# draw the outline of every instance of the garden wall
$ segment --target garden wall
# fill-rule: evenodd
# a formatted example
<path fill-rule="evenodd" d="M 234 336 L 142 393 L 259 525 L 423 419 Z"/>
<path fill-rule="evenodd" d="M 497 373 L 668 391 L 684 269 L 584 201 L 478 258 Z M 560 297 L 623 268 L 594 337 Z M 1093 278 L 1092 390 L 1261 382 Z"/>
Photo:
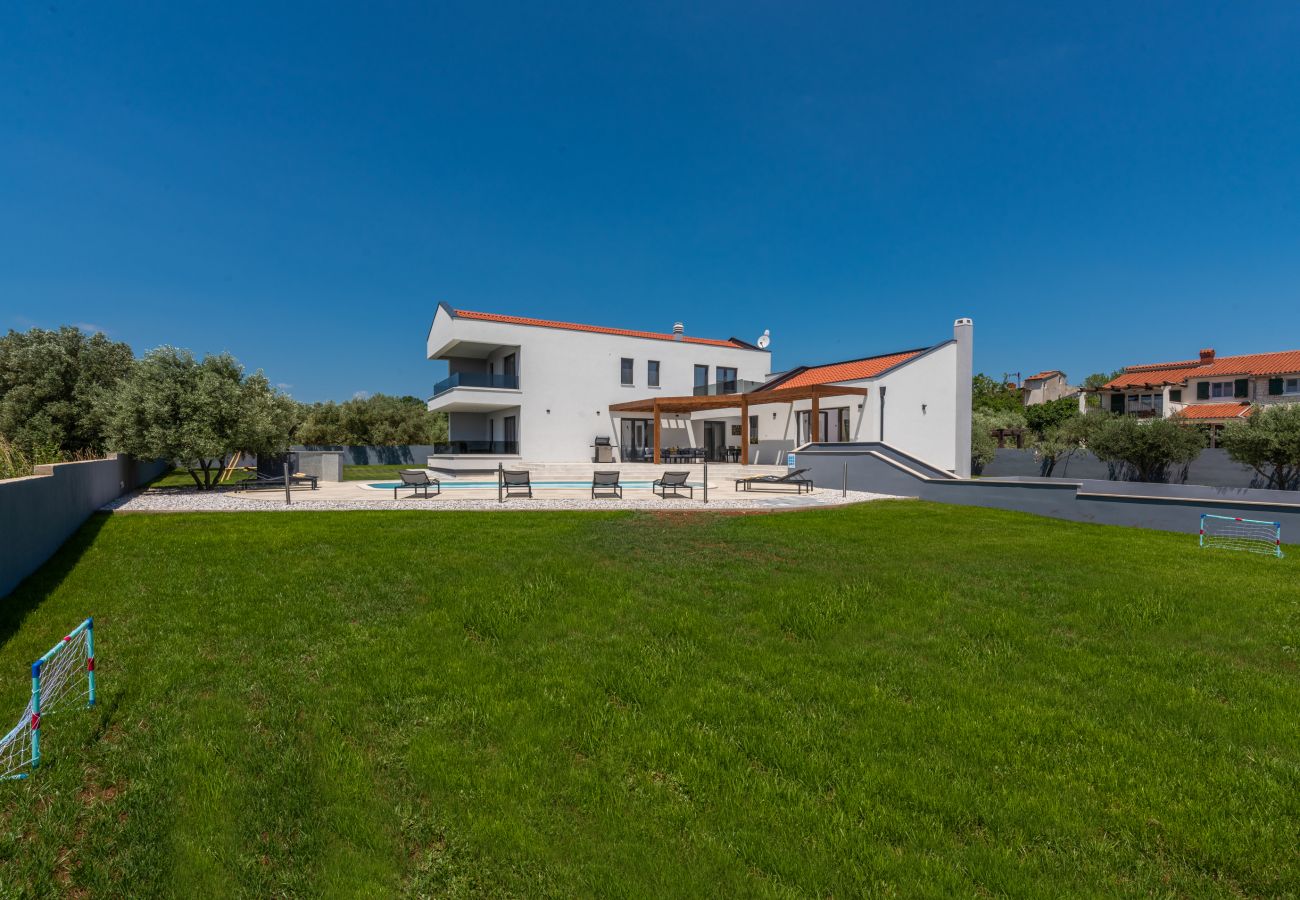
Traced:
<path fill-rule="evenodd" d="M 1233 461 L 1222 448 L 1204 449 L 1185 471 L 1178 466 L 1171 481 L 1177 483 L 1227 487 L 1263 487 L 1267 481 L 1249 467 Z M 1041 467 L 1032 450 L 1007 448 L 997 450 L 994 459 L 979 473 L 983 477 L 1003 477 L 1014 476 L 1041 477 Z M 1110 476 L 1107 464 L 1087 452 L 1076 452 L 1068 460 L 1058 463 L 1050 478 L 1071 480 L 1088 479 L 1108 480 Z"/>
<path fill-rule="evenodd" d="M 168 471 L 171 463 L 163 461 L 138 462 L 130 457 L 119 455 L 109 459 L 38 466 L 34 476 L 0 481 L 0 596 L 6 595 L 24 578 L 43 564 L 82 524 L 90 515 L 106 503 Z"/>
<path fill-rule="evenodd" d="M 343 451 L 343 461 L 345 465 L 411 465 L 421 468 L 425 467 L 429 456 L 435 453 L 434 445 L 360 446 L 328 445 L 296 445 L 290 448 L 296 451 Z"/>
<path fill-rule="evenodd" d="M 848 489 L 911 497 L 958 505 L 970 505 L 1028 512 L 1066 520 L 1146 528 L 1196 534 L 1201 513 L 1244 517 L 1282 523 L 1282 540 L 1288 543 L 1300 543 L 1300 492 L 1186 484 L 1157 484 L 1077 478 L 1066 479 L 1019 476 L 960 479 L 941 473 L 885 444 L 859 444 L 846 448 L 823 444 L 796 451 L 796 466 L 807 469 L 819 489 L 838 490 L 845 478 L 846 463 Z"/>

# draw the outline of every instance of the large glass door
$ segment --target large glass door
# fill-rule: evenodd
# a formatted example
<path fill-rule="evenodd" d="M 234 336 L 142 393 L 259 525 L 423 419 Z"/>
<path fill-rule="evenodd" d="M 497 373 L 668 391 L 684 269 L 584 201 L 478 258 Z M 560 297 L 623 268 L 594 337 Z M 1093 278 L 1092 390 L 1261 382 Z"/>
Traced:
<path fill-rule="evenodd" d="M 726 437 L 726 424 L 721 422 L 704 422 L 704 448 L 706 458 L 710 461 L 723 461 L 725 457 Z"/>

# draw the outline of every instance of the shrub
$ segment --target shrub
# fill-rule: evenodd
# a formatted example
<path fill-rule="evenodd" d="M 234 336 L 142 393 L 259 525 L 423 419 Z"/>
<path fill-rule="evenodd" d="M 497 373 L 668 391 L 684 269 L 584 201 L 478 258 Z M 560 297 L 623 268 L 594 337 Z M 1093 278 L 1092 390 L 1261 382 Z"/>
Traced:
<path fill-rule="evenodd" d="M 1300 489 L 1300 404 L 1270 406 L 1255 411 L 1245 422 L 1229 424 L 1220 438 L 1220 444 L 1232 459 L 1250 466 L 1267 480 L 1267 487 L 1288 490 Z"/>
<path fill-rule="evenodd" d="M 389 446 L 415 444 L 434 444 L 447 439 L 447 418 L 445 414 L 428 412 L 425 402 L 413 396 L 400 397 L 378 394 L 366 398 L 350 400 L 343 403 L 326 402 L 301 407 L 302 420 L 293 433 L 299 443 L 317 445 Z"/>
<path fill-rule="evenodd" d="M 972 414 L 972 470 L 978 474 L 994 458 L 997 448 L 996 440 L 992 437 L 991 432 L 998 429 L 1025 429 L 1025 421 L 1022 411 L 1016 410 L 983 408 L 974 410 Z"/>
<path fill-rule="evenodd" d="M 1034 431 L 1037 437 L 1042 438 L 1069 421 L 1080 416 L 1077 398 L 1063 397 L 1046 403 L 1027 406 L 1024 410 L 1024 417 L 1028 427 Z"/>
<path fill-rule="evenodd" d="M 1168 482 L 1171 466 L 1191 463 L 1205 446 L 1205 436 L 1194 428 L 1170 419 L 1140 420 L 1132 416 L 1099 417 L 1088 425 L 1087 446 L 1098 459 L 1108 463 L 1113 479 L 1149 482 Z"/>

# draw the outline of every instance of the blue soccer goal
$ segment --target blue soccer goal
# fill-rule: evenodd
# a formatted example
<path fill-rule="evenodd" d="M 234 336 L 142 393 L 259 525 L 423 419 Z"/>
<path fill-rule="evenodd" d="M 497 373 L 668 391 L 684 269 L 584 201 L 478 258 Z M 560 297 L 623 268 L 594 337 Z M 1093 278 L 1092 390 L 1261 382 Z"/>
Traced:
<path fill-rule="evenodd" d="M 22 779 L 28 777 L 27 766 L 37 767 L 41 759 L 41 719 L 59 708 L 74 705 L 94 706 L 95 700 L 95 681 L 93 619 L 87 618 L 32 665 L 31 670 L 32 685 L 31 698 L 21 720 L 0 741 L 0 779 Z"/>
<path fill-rule="evenodd" d="M 1200 518 L 1200 547 L 1205 547 L 1247 551 L 1282 557 L 1280 523 L 1209 514 L 1202 514 Z"/>

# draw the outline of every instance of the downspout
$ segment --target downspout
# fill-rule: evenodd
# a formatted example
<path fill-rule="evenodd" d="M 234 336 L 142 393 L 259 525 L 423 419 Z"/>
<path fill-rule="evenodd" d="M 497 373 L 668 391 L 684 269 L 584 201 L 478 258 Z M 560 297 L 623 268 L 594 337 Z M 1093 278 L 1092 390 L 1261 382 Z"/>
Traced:
<path fill-rule="evenodd" d="M 886 385 L 881 385 L 879 389 L 880 400 L 879 409 L 879 442 L 885 443 L 885 405 Z"/>

